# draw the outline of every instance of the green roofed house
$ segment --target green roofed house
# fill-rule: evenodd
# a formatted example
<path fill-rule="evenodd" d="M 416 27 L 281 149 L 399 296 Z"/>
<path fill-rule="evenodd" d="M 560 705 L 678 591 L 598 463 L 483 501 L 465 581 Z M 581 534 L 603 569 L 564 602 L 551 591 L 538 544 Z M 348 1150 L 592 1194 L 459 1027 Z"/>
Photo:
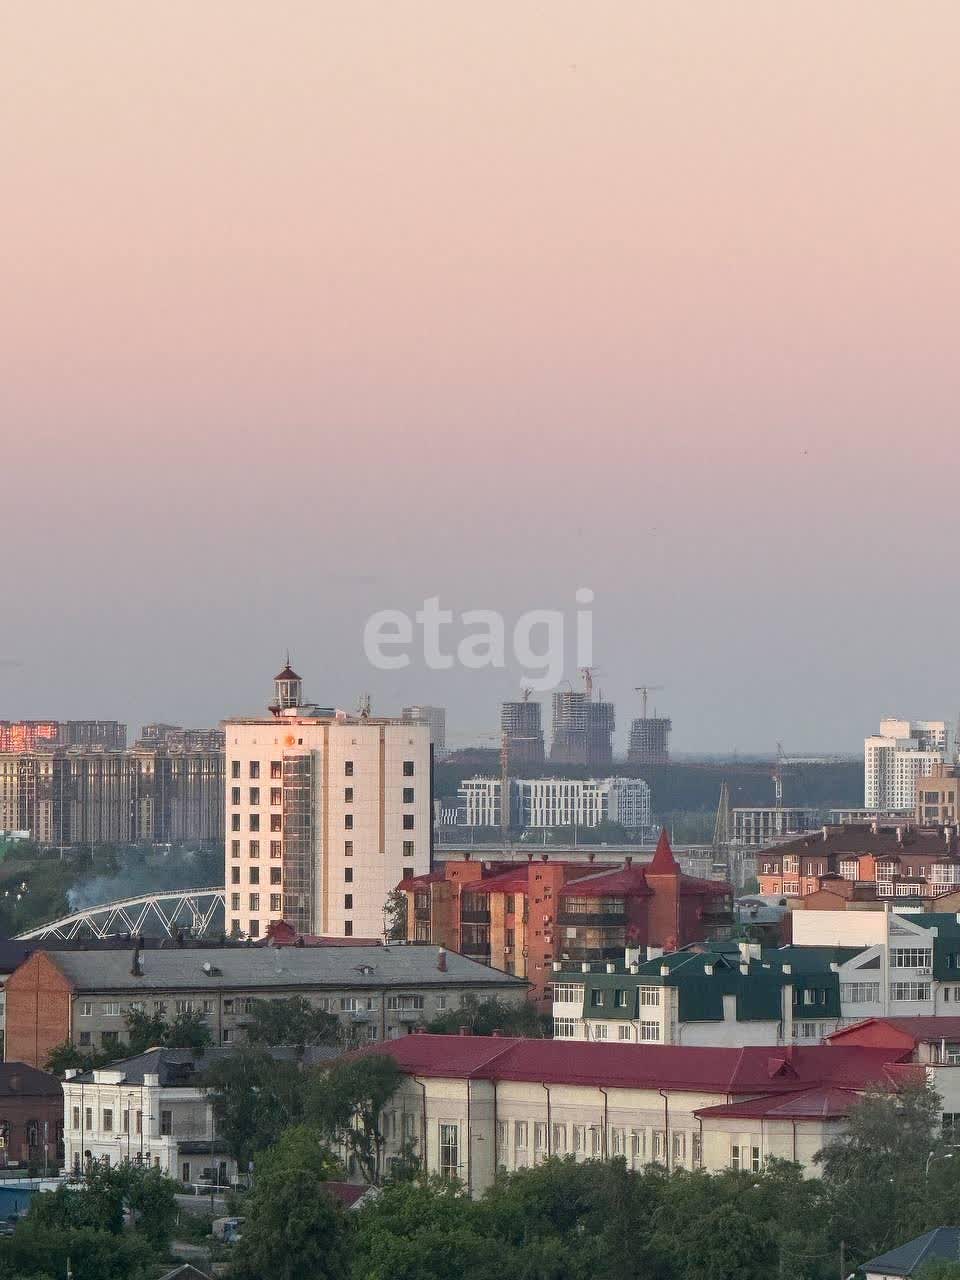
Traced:
<path fill-rule="evenodd" d="M 558 1039 L 737 1047 L 818 1041 L 841 1025 L 840 967 L 860 952 L 857 948 L 810 947 L 763 950 L 755 944 L 718 944 L 675 952 L 642 962 L 583 965 L 569 969 L 555 964 L 553 978 L 554 1037 Z"/>
<path fill-rule="evenodd" d="M 937 1261 L 947 1261 L 960 1263 L 960 1227 L 938 1227 L 861 1265 L 858 1270 L 868 1280 L 890 1280 L 917 1276 L 930 1264 Z"/>

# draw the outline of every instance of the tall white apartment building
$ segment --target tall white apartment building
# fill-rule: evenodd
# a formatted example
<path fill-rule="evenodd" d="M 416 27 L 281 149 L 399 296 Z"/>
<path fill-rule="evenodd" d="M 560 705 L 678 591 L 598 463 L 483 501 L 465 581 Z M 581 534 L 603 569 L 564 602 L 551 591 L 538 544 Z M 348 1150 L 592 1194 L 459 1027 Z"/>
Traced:
<path fill-rule="evenodd" d="M 445 755 L 446 747 L 445 739 L 446 727 L 446 711 L 444 707 L 422 704 L 416 704 L 402 707 L 401 716 L 404 724 L 425 724 L 430 728 L 431 738 L 435 756 Z"/>
<path fill-rule="evenodd" d="M 226 781 L 225 891 L 227 932 L 253 938 L 265 936 L 271 923 L 284 920 L 304 934 L 366 938 L 380 937 L 384 929 L 383 908 L 388 896 L 402 878 L 429 872 L 431 857 L 431 751 L 429 726 L 303 704 L 301 678 L 287 665 L 275 679 L 275 700 L 265 718 L 238 718 L 225 721 Z"/>
<path fill-rule="evenodd" d="M 908 721 L 884 718 L 880 724 L 880 734 L 865 738 L 865 807 L 870 810 L 914 811 L 916 803 L 918 779 L 947 761 L 949 750 L 949 731 L 945 721 Z"/>
<path fill-rule="evenodd" d="M 594 827 L 607 820 L 634 829 L 649 827 L 652 821 L 650 788 L 643 779 L 619 778 L 592 780 L 546 778 L 542 779 L 510 779 L 511 824 L 525 828 L 547 828 L 567 826 Z M 501 783 L 499 779 L 476 777 L 461 782 L 459 797 L 466 826 L 498 826 L 500 822 L 500 801 Z"/>

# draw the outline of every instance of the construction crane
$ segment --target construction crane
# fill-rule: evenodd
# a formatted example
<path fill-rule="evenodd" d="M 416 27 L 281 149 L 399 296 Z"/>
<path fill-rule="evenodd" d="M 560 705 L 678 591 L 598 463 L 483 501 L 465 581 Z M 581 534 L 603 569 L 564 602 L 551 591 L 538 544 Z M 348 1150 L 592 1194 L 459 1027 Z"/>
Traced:
<path fill-rule="evenodd" d="M 650 693 L 663 690 L 666 686 L 649 686 L 645 685 L 635 687 L 635 691 L 641 693 L 642 703 L 642 719 L 647 720 L 648 696 Z"/>
<path fill-rule="evenodd" d="M 785 758 L 782 743 L 778 741 L 777 746 L 776 766 L 772 778 L 775 789 L 775 807 L 780 810 L 783 806 L 783 766 Z"/>
<path fill-rule="evenodd" d="M 580 673 L 583 678 L 586 693 L 589 700 L 592 700 L 593 690 L 593 682 L 594 676 L 603 674 L 598 668 L 586 666 L 580 669 Z"/>

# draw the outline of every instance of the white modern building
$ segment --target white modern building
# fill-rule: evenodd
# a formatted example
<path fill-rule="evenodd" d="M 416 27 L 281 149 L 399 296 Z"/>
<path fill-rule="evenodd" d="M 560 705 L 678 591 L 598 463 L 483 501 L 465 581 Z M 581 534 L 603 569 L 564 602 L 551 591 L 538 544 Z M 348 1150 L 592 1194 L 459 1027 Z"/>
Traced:
<path fill-rule="evenodd" d="M 383 909 L 387 898 L 401 878 L 429 872 L 432 827 L 430 730 L 428 726 L 304 704 L 301 678 L 287 665 L 275 679 L 275 699 L 267 717 L 229 719 L 224 724 L 226 743 L 226 926 L 229 932 L 253 938 L 265 936 L 271 923 L 284 919 L 303 934 L 367 938 L 380 938 L 384 929 Z"/>
<path fill-rule="evenodd" d="M 643 779 L 617 777 L 597 780 L 551 778 L 510 780 L 511 825 L 531 829 L 572 826 L 593 827 L 608 821 L 634 830 L 650 827 L 652 822 L 650 787 Z M 468 826 L 500 826 L 501 780 L 496 778 L 476 777 L 461 782 L 459 797 L 464 824 Z"/>
<path fill-rule="evenodd" d="M 735 807 L 731 811 L 733 829 L 732 836 L 733 842 L 738 845 L 764 848 L 777 841 L 790 839 L 811 829 L 818 825 L 818 815 L 816 810 L 800 807 Z"/>
<path fill-rule="evenodd" d="M 864 805 L 866 809 L 873 811 L 913 811 L 916 804 L 918 779 L 948 761 L 949 752 L 949 731 L 945 721 L 909 721 L 885 718 L 881 722 L 879 735 L 866 737 L 864 753 L 865 773 Z"/>

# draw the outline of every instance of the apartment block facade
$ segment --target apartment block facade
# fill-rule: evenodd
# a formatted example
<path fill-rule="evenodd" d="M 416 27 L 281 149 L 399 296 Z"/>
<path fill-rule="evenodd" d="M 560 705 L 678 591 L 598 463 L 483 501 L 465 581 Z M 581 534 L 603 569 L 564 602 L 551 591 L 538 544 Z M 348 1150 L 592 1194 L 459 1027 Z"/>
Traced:
<path fill-rule="evenodd" d="M 632 830 L 648 830 L 652 823 L 651 792 L 648 784 L 642 779 L 615 777 L 596 780 L 553 778 L 530 779 L 514 778 L 509 780 L 510 827 L 533 830 L 561 827 L 595 827 L 606 822 L 616 823 Z M 463 780 L 459 789 L 459 803 L 463 824 L 470 827 L 499 827 L 501 823 L 501 797 L 502 783 L 499 778 L 476 777 Z"/>
<path fill-rule="evenodd" d="M 950 746 L 949 731 L 945 721 L 910 721 L 886 719 L 880 722 L 880 734 L 865 738 L 864 755 L 865 780 L 864 803 L 866 808 L 874 811 L 893 810 L 910 814 L 915 809 L 918 779 L 947 762 Z"/>
<path fill-rule="evenodd" d="M 219 751 L 184 751 L 169 749 L 136 748 L 122 752 L 79 749 L 0 753 L 0 830 L 27 830 L 32 839 L 43 845 L 61 845 L 150 842 L 220 842 L 223 838 L 223 754 Z"/>
<path fill-rule="evenodd" d="M 432 836 L 432 757 L 429 726 L 336 711 L 304 704 L 300 677 L 288 666 L 275 678 L 275 700 L 268 717 L 226 720 L 226 917 L 228 931 L 238 936 L 265 937 L 271 924 L 283 919 L 301 933 L 345 937 L 378 937 L 384 935 L 384 904 L 400 879 L 430 871 Z"/>
<path fill-rule="evenodd" d="M 85 1050 L 119 1051 L 127 1040 L 125 1015 L 135 1010 L 169 1019 L 187 1011 L 203 1017 L 214 1045 L 229 1046 L 243 1039 L 253 1001 L 300 995 L 341 1020 L 345 1041 L 389 1039 L 459 1006 L 467 993 L 516 1001 L 525 999 L 526 982 L 461 956 L 433 948 L 389 946 L 171 948 L 139 951 L 35 951 L 9 976 L 5 986 L 5 1056 L 42 1067 L 51 1049 L 68 1040 Z"/>

